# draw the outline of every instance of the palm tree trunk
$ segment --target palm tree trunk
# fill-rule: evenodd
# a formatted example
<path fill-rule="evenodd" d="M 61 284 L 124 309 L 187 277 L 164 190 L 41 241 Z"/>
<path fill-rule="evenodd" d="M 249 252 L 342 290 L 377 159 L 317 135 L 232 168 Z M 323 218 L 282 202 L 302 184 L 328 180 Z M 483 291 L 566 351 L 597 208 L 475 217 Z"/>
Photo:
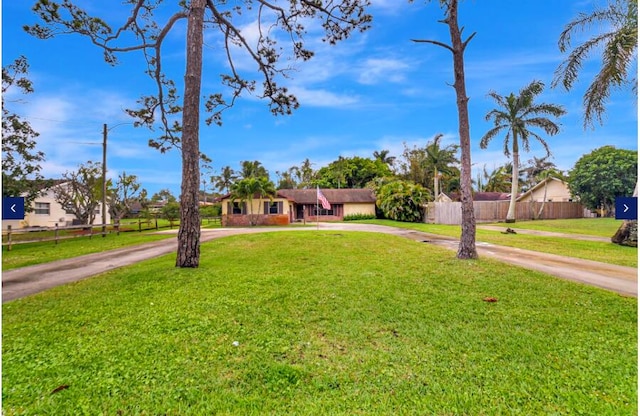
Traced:
<path fill-rule="evenodd" d="M 510 202 L 506 219 L 505 223 L 516 223 L 516 200 L 518 192 L 518 181 L 519 177 L 518 173 L 519 167 L 519 151 L 518 147 L 517 136 L 514 131 L 513 138 L 513 152 L 512 174 L 511 195 Z"/>
<path fill-rule="evenodd" d="M 185 77 L 185 86 L 183 110 L 182 155 L 182 178 L 180 202 L 180 227 L 178 235 L 178 246 L 176 262 L 176 267 L 190 267 L 195 268 L 199 266 L 200 246 L 200 220 L 198 206 L 198 198 L 200 178 L 199 169 L 199 119 L 202 66 L 203 33 L 204 21 L 205 0 L 192 0 L 188 19 L 187 36 L 187 65 Z"/>

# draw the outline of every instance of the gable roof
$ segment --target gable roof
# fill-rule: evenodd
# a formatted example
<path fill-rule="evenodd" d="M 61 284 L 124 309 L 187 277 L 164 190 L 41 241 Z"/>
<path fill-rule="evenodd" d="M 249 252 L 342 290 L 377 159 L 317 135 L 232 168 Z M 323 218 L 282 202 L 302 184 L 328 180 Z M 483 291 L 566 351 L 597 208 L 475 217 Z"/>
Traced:
<path fill-rule="evenodd" d="M 321 189 L 322 193 L 330 203 L 334 204 L 355 203 L 376 203 L 376 197 L 372 189 L 348 189 Z M 294 201 L 299 204 L 317 204 L 317 189 L 282 189 L 277 191 L 277 195 Z"/>
<path fill-rule="evenodd" d="M 562 184 L 566 187 L 567 187 L 567 191 L 569 194 L 567 182 L 561 179 L 553 177 L 548 177 L 541 181 L 531 188 L 517 198 L 517 201 L 523 200 L 537 190 L 541 188 L 546 184 L 553 181 L 556 181 Z"/>

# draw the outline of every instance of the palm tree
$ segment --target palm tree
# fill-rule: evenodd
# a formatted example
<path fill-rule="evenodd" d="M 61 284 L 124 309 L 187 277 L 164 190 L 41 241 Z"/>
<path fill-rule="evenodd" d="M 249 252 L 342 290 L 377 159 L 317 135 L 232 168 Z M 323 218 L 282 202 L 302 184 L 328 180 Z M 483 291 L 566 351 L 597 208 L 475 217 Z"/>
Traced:
<path fill-rule="evenodd" d="M 571 51 L 567 59 L 556 69 L 552 87 L 561 84 L 566 90 L 570 90 L 578 78 L 578 74 L 583 64 L 593 51 L 602 51 L 602 67 L 584 94 L 583 101 L 585 111 L 584 116 L 584 127 L 593 126 L 594 118 L 602 125 L 602 117 L 605 112 L 605 103 L 609 97 L 612 87 L 616 88 L 630 86 L 637 96 L 637 91 L 634 64 L 636 57 L 638 36 L 637 29 L 638 19 L 637 0 L 610 0 L 606 8 L 593 10 L 590 14 L 580 13 L 578 17 L 565 26 L 558 43 L 561 52 L 565 52 L 571 48 L 571 38 L 573 34 L 591 28 L 595 23 L 606 30 L 602 33 L 598 33 Z"/>
<path fill-rule="evenodd" d="M 262 166 L 262 163 L 256 160 L 257 161 L 241 161 L 241 168 L 240 175 L 243 179 L 252 178 L 257 178 L 264 177 L 268 178 L 269 175 L 268 172 L 264 166 Z"/>
<path fill-rule="evenodd" d="M 389 167 L 393 167 L 396 157 L 392 156 L 388 156 L 389 152 L 389 150 L 382 150 L 380 151 L 374 151 L 373 153 L 374 159 L 379 161 L 389 166 Z"/>
<path fill-rule="evenodd" d="M 440 147 L 440 141 L 444 134 L 437 134 L 432 141 L 428 142 L 425 151 L 425 168 L 429 169 L 433 174 L 433 185 L 434 200 L 436 200 L 440 192 L 439 179 L 442 174 L 451 174 L 455 171 L 451 165 L 459 163 L 459 161 L 455 156 L 458 151 L 459 147 L 458 145 L 449 145 L 443 148 Z"/>
<path fill-rule="evenodd" d="M 539 81 L 534 81 L 520 91 L 518 96 L 512 93 L 508 96 L 501 96 L 492 91 L 488 94 L 498 103 L 499 109 L 491 110 L 485 117 L 486 121 L 493 120 L 494 126 L 481 138 L 480 147 L 485 150 L 490 141 L 501 132 L 507 130 L 504 142 L 504 154 L 508 157 L 512 156 L 512 175 L 511 198 L 506 220 L 509 223 L 515 222 L 515 203 L 518 192 L 519 174 L 519 153 L 520 141 L 525 151 L 529 151 L 529 136 L 533 137 L 542 144 L 549 156 L 551 153 L 548 145 L 542 137 L 528 128 L 535 127 L 543 129 L 549 135 L 558 134 L 559 126 L 549 119 L 537 115 L 550 115 L 554 117 L 559 117 L 567 113 L 562 106 L 544 103 L 540 104 L 534 103 L 535 98 L 544 90 L 544 84 Z"/>
<path fill-rule="evenodd" d="M 509 164 L 498 167 L 490 173 L 487 172 L 486 167 L 483 168 L 483 179 L 486 181 L 482 187 L 482 191 L 487 192 L 509 192 L 511 187 L 512 175 L 512 169 L 510 169 L 511 165 Z"/>
<path fill-rule="evenodd" d="M 232 185 L 237 178 L 236 172 L 229 166 L 223 167 L 220 175 L 214 176 L 211 178 L 214 185 L 220 192 L 226 191 L 230 191 Z"/>
<path fill-rule="evenodd" d="M 275 193 L 275 188 L 272 182 L 264 177 L 248 177 L 236 182 L 232 187 L 231 194 L 233 199 L 239 199 L 243 202 L 247 202 L 249 209 L 250 221 L 251 225 L 256 225 L 257 221 L 253 211 L 253 201 L 255 196 L 258 195 L 262 199 L 267 196 L 271 199 Z"/>

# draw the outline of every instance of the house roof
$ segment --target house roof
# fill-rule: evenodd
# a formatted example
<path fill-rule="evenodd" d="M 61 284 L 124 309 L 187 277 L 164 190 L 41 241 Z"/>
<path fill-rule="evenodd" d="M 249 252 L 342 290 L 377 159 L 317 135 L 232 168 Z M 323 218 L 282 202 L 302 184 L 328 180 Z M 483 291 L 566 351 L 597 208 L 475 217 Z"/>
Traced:
<path fill-rule="evenodd" d="M 334 204 L 355 203 L 376 203 L 376 197 L 372 189 L 346 189 L 321 189 L 322 193 L 330 203 Z M 283 189 L 278 191 L 278 195 L 291 199 L 299 204 L 313 204 L 317 203 L 317 189 Z"/>
<path fill-rule="evenodd" d="M 544 187 L 545 183 L 550 183 L 548 182 L 556 181 L 568 187 L 567 183 L 564 181 L 558 178 L 552 177 L 547 177 L 542 181 L 538 183 L 530 189 L 528 190 L 517 198 L 517 201 L 523 200 L 537 190 L 543 187 Z"/>
<path fill-rule="evenodd" d="M 510 200 L 511 193 L 495 192 L 473 192 L 472 197 L 473 201 L 497 201 Z M 460 193 L 451 193 L 446 196 L 448 196 L 454 201 L 460 201 Z"/>
<path fill-rule="evenodd" d="M 322 194 L 326 197 L 329 202 L 333 204 L 356 203 L 376 203 L 376 197 L 372 189 L 321 189 Z M 317 204 L 317 189 L 281 189 L 276 192 L 276 198 L 284 198 L 298 204 Z M 219 198 L 220 201 L 231 197 L 230 193 Z M 260 197 L 257 194 L 256 198 Z"/>

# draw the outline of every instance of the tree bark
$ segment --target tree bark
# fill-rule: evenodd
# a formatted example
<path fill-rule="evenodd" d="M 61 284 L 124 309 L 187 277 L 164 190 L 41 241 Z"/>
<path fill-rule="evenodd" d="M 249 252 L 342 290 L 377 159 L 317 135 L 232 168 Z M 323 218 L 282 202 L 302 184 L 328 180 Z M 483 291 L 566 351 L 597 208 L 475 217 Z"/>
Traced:
<path fill-rule="evenodd" d="M 178 235 L 178 246 L 176 262 L 176 267 L 190 267 L 195 268 L 199 266 L 200 248 L 200 222 L 198 200 L 200 175 L 199 174 L 199 120 L 202 68 L 204 16 L 206 0 L 191 0 L 187 29 L 187 50 L 184 97 L 182 120 L 182 178 L 180 202 L 180 227 Z"/>
<path fill-rule="evenodd" d="M 468 99 L 466 92 L 464 69 L 464 50 L 467 44 L 462 42 L 457 16 L 458 10 L 458 0 L 452 0 L 449 5 L 447 20 L 451 35 L 454 66 L 454 87 L 456 92 L 459 121 L 459 130 L 461 154 L 461 209 L 462 213 L 461 235 L 457 258 L 462 259 L 474 259 L 478 257 L 476 249 L 476 226 L 473 205 L 471 177 L 470 134 L 468 107 Z"/>

